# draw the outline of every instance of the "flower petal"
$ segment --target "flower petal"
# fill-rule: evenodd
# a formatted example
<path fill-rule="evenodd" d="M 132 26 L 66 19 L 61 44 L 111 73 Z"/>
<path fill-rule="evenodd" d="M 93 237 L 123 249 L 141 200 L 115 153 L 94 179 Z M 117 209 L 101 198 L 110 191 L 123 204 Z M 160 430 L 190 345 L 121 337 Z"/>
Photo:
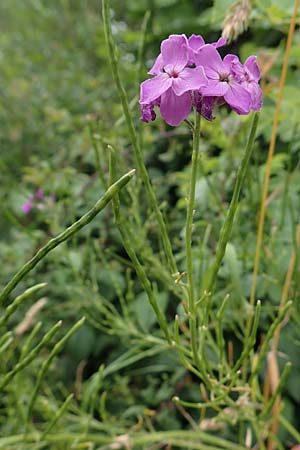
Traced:
<path fill-rule="evenodd" d="M 177 96 L 181 96 L 184 93 L 191 90 L 198 90 L 202 87 L 206 86 L 209 83 L 202 67 L 201 66 L 193 69 L 187 68 L 180 72 L 179 78 L 172 78 L 172 87 L 174 92 Z"/>
<path fill-rule="evenodd" d="M 166 91 L 171 87 L 172 81 L 168 74 L 164 73 L 160 73 L 160 74 L 156 76 L 141 83 L 140 92 L 140 104 L 149 104 L 154 101 L 158 98 Z"/>
<path fill-rule="evenodd" d="M 230 71 L 234 78 L 238 83 L 242 83 L 247 77 L 248 70 L 241 64 L 238 58 L 234 55 L 228 55 L 224 58 L 224 62 L 226 57 L 226 64 L 230 69 Z"/>
<path fill-rule="evenodd" d="M 222 60 L 218 52 L 215 47 L 214 48 L 211 44 L 207 44 L 201 48 L 195 55 L 196 63 L 197 67 L 199 65 L 203 67 L 208 78 L 215 79 L 219 80 L 219 74 L 226 72 L 226 68 L 225 68 Z"/>
<path fill-rule="evenodd" d="M 202 36 L 193 34 L 193 35 L 189 37 L 188 42 L 188 54 L 189 56 L 188 65 L 194 65 L 195 63 L 195 52 L 197 52 L 201 47 L 205 45 L 205 42 Z"/>
<path fill-rule="evenodd" d="M 258 65 L 256 56 L 252 55 L 253 56 L 248 57 L 245 62 L 244 64 L 248 69 L 252 75 L 255 81 L 259 81 L 261 75 L 260 74 L 260 70 Z"/>
<path fill-rule="evenodd" d="M 156 59 L 153 66 L 152 67 L 148 73 L 148 74 L 155 75 L 159 74 L 163 69 L 163 62 L 161 52 Z"/>
<path fill-rule="evenodd" d="M 229 88 L 224 97 L 225 101 L 231 106 L 231 108 L 239 114 L 249 114 L 251 107 L 251 96 L 249 92 L 243 87 L 237 83 L 229 83 Z"/>
<path fill-rule="evenodd" d="M 154 104 L 152 103 L 148 104 L 142 104 L 140 105 L 141 113 L 141 121 L 145 122 L 147 123 L 155 120 L 156 116 L 156 114 L 154 110 Z"/>
<path fill-rule="evenodd" d="M 224 66 L 230 71 L 233 64 L 236 65 L 241 66 L 242 69 L 242 64 L 241 64 L 237 55 L 232 54 L 228 54 L 224 57 L 223 62 Z"/>
<path fill-rule="evenodd" d="M 190 48 L 196 51 L 200 49 L 201 47 L 205 45 L 205 42 L 202 36 L 200 35 L 196 35 L 194 34 L 190 36 L 188 40 L 188 44 Z"/>
<path fill-rule="evenodd" d="M 217 42 L 210 44 L 212 45 L 216 48 L 218 48 L 226 45 L 227 42 L 225 38 L 224 37 L 220 37 Z"/>
<path fill-rule="evenodd" d="M 215 96 L 217 97 L 224 96 L 226 92 L 227 92 L 229 88 L 229 84 L 225 81 L 211 80 L 209 80 L 208 85 L 200 89 L 200 93 L 204 96 Z"/>
<path fill-rule="evenodd" d="M 203 97 L 200 93 L 195 91 L 193 94 L 193 105 L 199 114 L 200 114 L 206 119 L 210 121 L 214 119 L 213 113 L 214 101 L 214 97 Z"/>
<path fill-rule="evenodd" d="M 164 40 L 161 45 L 161 51 L 164 67 L 166 71 L 174 71 L 179 72 L 184 69 L 188 61 L 188 43 L 187 39 L 185 35 L 171 35 L 168 39 Z"/>
<path fill-rule="evenodd" d="M 172 89 L 170 89 L 164 93 L 161 98 L 161 102 L 160 111 L 163 118 L 169 125 L 173 126 L 177 126 L 187 117 L 191 110 L 192 104 L 192 100 L 190 92 L 187 92 L 180 96 L 176 96 Z"/>
<path fill-rule="evenodd" d="M 255 111 L 259 111 L 261 109 L 262 105 L 262 91 L 260 87 L 256 81 L 253 81 L 249 83 L 243 83 L 242 86 L 246 88 L 249 93 L 250 93 L 252 102 L 251 107 L 251 109 Z"/>

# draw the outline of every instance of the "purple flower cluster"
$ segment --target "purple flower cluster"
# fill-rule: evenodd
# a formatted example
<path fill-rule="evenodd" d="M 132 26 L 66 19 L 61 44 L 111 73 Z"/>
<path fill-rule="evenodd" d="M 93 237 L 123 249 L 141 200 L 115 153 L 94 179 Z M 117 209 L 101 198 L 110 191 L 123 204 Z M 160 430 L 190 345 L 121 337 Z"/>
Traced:
<path fill-rule="evenodd" d="M 226 40 L 222 37 L 214 44 L 206 44 L 201 36 L 193 35 L 188 38 L 183 34 L 181 35 L 172 35 L 161 43 L 161 51 L 149 73 L 154 77 L 141 83 L 140 95 L 141 115 L 141 120 L 145 122 L 153 121 L 156 117 L 154 107 L 159 106 L 162 117 L 169 125 L 177 126 L 186 119 L 193 106 L 203 116 L 209 120 L 213 119 L 213 106 L 226 103 L 238 114 L 248 114 L 251 110 L 258 111 L 262 105 L 262 92 L 259 86 L 260 72 L 255 56 L 250 56 L 243 65 L 236 55 L 228 54 L 222 59 L 216 48 L 226 45 Z"/>

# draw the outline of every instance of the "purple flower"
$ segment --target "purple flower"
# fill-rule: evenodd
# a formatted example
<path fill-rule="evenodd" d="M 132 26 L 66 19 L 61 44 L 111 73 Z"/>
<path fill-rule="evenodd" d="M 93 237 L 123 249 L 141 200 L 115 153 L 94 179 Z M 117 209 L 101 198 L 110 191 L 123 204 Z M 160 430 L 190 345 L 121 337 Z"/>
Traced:
<path fill-rule="evenodd" d="M 255 56 L 250 56 L 243 65 L 237 56 L 229 54 L 222 59 L 216 48 L 226 45 L 226 41 L 223 37 L 213 44 L 206 44 L 201 35 L 193 35 L 188 38 L 184 34 L 180 35 L 172 35 L 161 43 L 161 51 L 149 73 L 154 77 L 142 82 L 140 93 L 141 121 L 148 122 L 155 120 L 156 116 L 154 107 L 159 106 L 162 117 L 169 125 L 176 126 L 186 119 L 193 106 L 206 120 L 213 120 L 213 108 L 226 102 L 237 114 L 248 114 L 251 110 L 258 111 L 262 105 L 262 92 L 258 83 L 260 78 L 260 72 Z"/>
<path fill-rule="evenodd" d="M 201 89 L 201 93 L 204 97 L 209 96 L 218 97 L 222 97 L 227 104 L 235 111 L 239 114 L 249 114 L 252 104 L 251 94 L 248 91 L 237 78 L 232 69 L 233 59 L 238 58 L 233 55 L 226 55 L 223 61 L 215 47 L 209 44 L 207 44 L 198 51 L 196 55 L 196 64 L 204 67 L 206 75 L 208 79 L 208 85 Z"/>
<path fill-rule="evenodd" d="M 207 80 L 202 66 L 191 68 L 187 67 L 189 60 L 189 49 L 187 39 L 185 35 L 171 35 L 168 39 L 164 40 L 161 45 L 161 53 L 150 72 L 151 74 L 155 74 L 154 78 L 144 81 L 141 85 L 140 100 L 142 116 L 142 120 L 147 122 L 154 117 L 153 105 L 159 101 L 161 115 L 169 125 L 176 126 L 186 119 L 192 108 L 192 98 L 191 91 L 198 90 L 207 84 Z"/>
<path fill-rule="evenodd" d="M 236 56 L 232 54 L 231 70 L 234 76 L 245 89 L 250 93 L 251 97 L 251 109 L 255 111 L 259 111 L 262 106 L 262 91 L 258 83 L 260 79 L 260 70 L 256 60 L 256 56 L 252 55 L 253 56 L 248 57 L 243 66 Z"/>
<path fill-rule="evenodd" d="M 21 209 L 24 214 L 29 214 L 34 207 L 33 200 L 33 199 L 31 196 L 28 200 L 21 205 Z"/>

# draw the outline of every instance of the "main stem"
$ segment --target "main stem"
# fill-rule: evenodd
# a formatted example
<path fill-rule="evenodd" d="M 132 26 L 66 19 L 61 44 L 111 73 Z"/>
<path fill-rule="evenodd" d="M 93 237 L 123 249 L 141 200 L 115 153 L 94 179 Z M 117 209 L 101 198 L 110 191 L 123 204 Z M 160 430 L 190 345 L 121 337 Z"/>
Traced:
<path fill-rule="evenodd" d="M 192 348 L 194 360 L 198 368 L 200 365 L 197 341 L 197 318 L 195 297 L 195 293 L 193 271 L 192 244 L 193 220 L 195 201 L 195 192 L 197 176 L 197 171 L 199 154 L 200 134 L 200 122 L 201 116 L 195 111 L 195 124 L 193 134 L 192 170 L 190 181 L 188 203 L 186 221 L 186 261 L 188 285 L 188 308 L 190 317 L 189 318 Z"/>

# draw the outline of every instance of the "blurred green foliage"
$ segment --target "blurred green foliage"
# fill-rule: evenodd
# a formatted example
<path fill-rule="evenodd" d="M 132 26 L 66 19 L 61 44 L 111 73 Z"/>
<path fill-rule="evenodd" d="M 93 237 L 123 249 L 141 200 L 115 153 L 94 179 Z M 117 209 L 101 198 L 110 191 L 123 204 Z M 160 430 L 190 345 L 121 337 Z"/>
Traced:
<path fill-rule="evenodd" d="M 120 156 L 120 172 L 135 166 L 119 100 L 112 80 L 101 21 L 99 0 L 27 0 L 2 0 L 0 4 L 0 146 L 0 200 L 1 206 L 0 229 L 1 286 L 5 284 L 16 271 L 43 244 L 77 219 L 103 194 L 108 182 L 107 144 L 113 144 Z M 107 210 L 71 241 L 54 250 L 16 290 L 16 295 L 31 285 L 47 281 L 47 287 L 24 303 L 11 318 L 9 330 L 14 330 L 29 309 L 42 295 L 47 301 L 22 336 L 15 336 L 13 346 L 0 367 L 12 367 L 35 324 L 41 319 L 44 332 L 62 318 L 64 333 L 85 313 L 87 321 L 69 341 L 51 366 L 39 393 L 29 427 L 44 430 L 71 391 L 75 395 L 63 417 L 54 425 L 57 432 L 97 433 L 102 431 L 110 437 L 124 433 L 129 429 L 158 430 L 186 429 L 193 420 L 199 421 L 199 414 L 192 410 L 183 415 L 170 400 L 176 395 L 194 403 L 203 399 L 198 382 L 181 367 L 178 357 L 163 342 L 152 313 L 114 227 L 111 209 Z M 158 53 L 161 40 L 173 33 L 202 34 L 208 43 L 218 37 L 231 0 L 129 0 L 122 2 L 113 0 L 111 4 L 112 23 L 119 54 L 123 80 L 141 136 L 145 160 L 167 221 L 180 270 L 185 270 L 183 233 L 187 192 L 190 173 L 191 137 L 189 130 L 183 126 L 173 129 L 165 125 L 160 118 L 150 125 L 139 124 L 138 87 Z M 213 304 L 216 309 L 229 292 L 230 300 L 224 318 L 227 342 L 232 341 L 236 357 L 240 350 L 240 337 L 247 311 L 246 300 L 250 294 L 260 200 L 286 38 L 293 5 L 291 0 L 252 1 L 249 29 L 227 47 L 226 51 L 239 53 L 243 60 L 251 53 L 258 55 L 263 76 L 264 102 L 255 150 L 231 239 L 219 275 Z M 300 125 L 299 106 L 300 36 L 298 31 L 293 42 L 282 106 L 268 204 L 257 296 L 262 300 L 263 310 L 257 342 L 259 346 L 277 311 L 288 264 L 295 245 L 295 233 L 300 211 L 300 176 L 299 171 Z M 237 116 L 224 108 L 217 111 L 214 123 L 202 123 L 202 152 L 196 196 L 194 251 L 199 288 L 202 276 L 213 256 L 220 228 L 231 197 L 235 175 L 248 133 L 250 118 Z M 292 360 L 293 368 L 283 393 L 285 417 L 298 429 L 300 351 L 299 318 L 299 263 L 298 259 L 289 296 L 295 303 L 291 320 L 282 332 L 280 363 Z M 29 398 L 35 385 L 37 371 L 50 350 L 45 351 L 6 387 L 0 399 L 0 430 L 3 438 L 24 433 Z M 164 271 L 155 221 L 146 204 L 142 186 L 138 186 L 143 207 L 141 228 L 136 230 L 136 244 L 142 246 L 146 235 L 152 245 L 141 251 L 149 267 L 149 275 L 159 291 L 159 302 L 171 320 L 183 310 L 180 295 L 167 290 L 168 276 Z M 44 199 L 26 216 L 20 208 L 40 188 L 44 189 Z M 235 418 L 228 416 L 217 435 L 236 440 Z M 130 222 L 135 214 L 130 189 L 121 198 Z M 57 449 L 78 448 L 75 442 L 51 442 L 46 448 Z M 146 11 L 150 12 L 144 48 L 142 26 Z M 281 438 L 287 447 L 292 438 L 281 428 Z M 0 448 L 22 448 L 9 443 L 0 439 Z M 100 157 L 101 177 L 100 181 L 95 148 Z"/>

